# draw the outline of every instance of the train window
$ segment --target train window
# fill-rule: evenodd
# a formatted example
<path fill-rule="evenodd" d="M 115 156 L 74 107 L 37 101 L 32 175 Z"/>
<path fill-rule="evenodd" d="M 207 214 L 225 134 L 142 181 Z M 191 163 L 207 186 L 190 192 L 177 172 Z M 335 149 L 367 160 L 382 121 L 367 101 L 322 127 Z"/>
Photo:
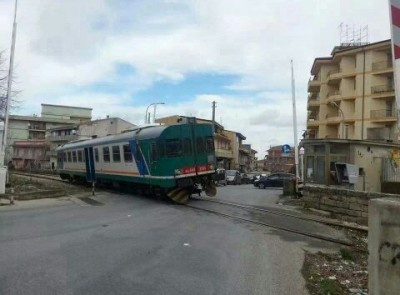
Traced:
<path fill-rule="evenodd" d="M 169 157 L 173 157 L 180 156 L 182 153 L 182 144 L 180 139 L 167 139 L 166 142 L 166 155 Z"/>
<path fill-rule="evenodd" d="M 151 145 L 151 157 L 152 161 L 157 161 L 158 159 L 158 157 L 157 146 L 155 142 L 152 142 Z"/>
<path fill-rule="evenodd" d="M 77 162 L 77 155 L 76 151 L 72 151 L 72 158 L 73 162 Z"/>
<path fill-rule="evenodd" d="M 159 158 L 163 158 L 165 155 L 165 149 L 164 142 L 162 140 L 158 140 L 160 141 L 157 141 L 158 154 Z"/>
<path fill-rule="evenodd" d="M 67 154 L 68 158 L 68 162 L 72 162 L 72 159 L 71 152 L 68 152 Z"/>
<path fill-rule="evenodd" d="M 78 158 L 78 162 L 82 162 L 82 150 L 78 150 L 77 152 Z"/>
<path fill-rule="evenodd" d="M 110 152 L 109 147 L 103 147 L 103 158 L 104 162 L 110 162 Z"/>
<path fill-rule="evenodd" d="M 119 162 L 121 161 L 120 148 L 119 146 L 112 146 L 113 162 Z"/>
<path fill-rule="evenodd" d="M 184 155 L 186 155 L 187 156 L 192 154 L 192 150 L 191 141 L 189 138 L 184 138 L 183 141 L 183 147 Z"/>
<path fill-rule="evenodd" d="M 206 137 L 206 152 L 209 153 L 214 153 L 214 141 L 213 137 L 209 136 L 210 137 Z"/>
<path fill-rule="evenodd" d="M 99 162 L 99 153 L 97 148 L 94 149 L 94 155 L 96 163 L 97 162 Z"/>
<path fill-rule="evenodd" d="M 196 145 L 197 153 L 204 153 L 205 151 L 203 139 L 204 138 L 198 137 L 196 139 Z"/>
<path fill-rule="evenodd" d="M 128 145 L 123 145 L 123 149 L 124 159 L 125 162 L 132 162 L 133 160 L 131 151 L 129 145 L 127 144 Z"/>

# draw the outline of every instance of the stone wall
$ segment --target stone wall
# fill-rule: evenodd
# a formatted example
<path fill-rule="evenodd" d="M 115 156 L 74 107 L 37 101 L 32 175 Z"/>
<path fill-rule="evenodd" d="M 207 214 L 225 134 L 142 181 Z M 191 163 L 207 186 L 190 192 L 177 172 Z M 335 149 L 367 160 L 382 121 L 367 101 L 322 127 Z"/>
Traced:
<path fill-rule="evenodd" d="M 376 193 L 357 191 L 334 187 L 329 187 L 321 185 L 311 185 L 309 184 L 304 186 L 303 191 L 303 197 L 302 199 L 306 208 L 311 208 L 318 209 L 330 212 L 333 217 L 347 221 L 356 222 L 362 224 L 367 224 L 368 220 L 368 205 L 370 200 L 379 198 L 388 197 L 400 199 L 399 195 Z"/>

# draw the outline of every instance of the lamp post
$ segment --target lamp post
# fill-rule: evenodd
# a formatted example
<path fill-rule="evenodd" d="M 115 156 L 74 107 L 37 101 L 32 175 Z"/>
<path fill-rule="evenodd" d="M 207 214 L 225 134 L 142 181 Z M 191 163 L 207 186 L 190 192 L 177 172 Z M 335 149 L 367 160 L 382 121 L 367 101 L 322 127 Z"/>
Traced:
<path fill-rule="evenodd" d="M 153 123 L 155 123 L 156 115 L 156 111 L 157 105 L 163 105 L 166 103 L 162 102 L 158 102 L 160 103 L 156 103 L 154 104 L 153 119 Z"/>
<path fill-rule="evenodd" d="M 344 114 L 342 110 L 336 102 L 332 101 L 331 101 L 329 102 L 328 103 L 328 104 L 333 106 L 337 108 L 341 113 L 342 117 L 341 124 L 342 133 L 341 131 L 342 136 L 340 137 L 344 138 Z"/>
<path fill-rule="evenodd" d="M 147 106 L 145 115 L 144 124 L 149 124 L 150 122 L 150 117 L 148 117 L 148 110 L 151 106 L 155 106 L 154 107 L 153 119 L 155 120 L 155 117 L 156 105 L 162 104 L 166 104 L 163 102 L 157 102 L 155 103 L 151 103 L 151 104 Z"/>

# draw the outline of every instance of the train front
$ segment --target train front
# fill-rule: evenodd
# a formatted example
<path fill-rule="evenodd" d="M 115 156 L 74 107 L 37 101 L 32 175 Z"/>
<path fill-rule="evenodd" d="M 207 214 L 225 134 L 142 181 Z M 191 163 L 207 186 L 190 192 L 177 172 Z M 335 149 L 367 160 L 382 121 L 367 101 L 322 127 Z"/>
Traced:
<path fill-rule="evenodd" d="M 207 196 L 216 196 L 216 187 L 213 181 L 216 167 L 216 162 L 213 132 L 213 126 L 208 124 L 179 124 L 170 127 L 165 132 L 165 156 L 168 160 L 166 168 L 173 175 L 175 182 L 175 186 L 168 188 L 166 193 L 168 197 L 177 203 L 183 204 L 187 203 L 191 194 L 198 193 L 204 191 Z"/>

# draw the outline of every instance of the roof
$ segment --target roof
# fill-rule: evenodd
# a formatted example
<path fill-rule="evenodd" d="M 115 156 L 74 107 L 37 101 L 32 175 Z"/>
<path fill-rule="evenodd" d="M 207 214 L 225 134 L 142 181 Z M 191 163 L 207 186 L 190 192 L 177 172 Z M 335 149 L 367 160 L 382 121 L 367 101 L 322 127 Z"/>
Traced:
<path fill-rule="evenodd" d="M 144 139 L 154 138 L 160 136 L 161 133 L 168 128 L 171 128 L 171 126 L 162 125 L 164 126 L 151 126 L 139 127 L 130 131 L 123 133 L 115 135 L 111 135 L 94 139 L 82 140 L 72 142 L 65 144 L 56 150 L 62 150 L 70 148 L 81 148 L 90 145 L 101 145 L 115 142 L 123 140 Z"/>
<path fill-rule="evenodd" d="M 320 65 L 324 63 L 328 63 L 334 60 L 338 55 L 342 55 L 343 53 L 347 53 L 350 51 L 354 51 L 354 53 L 364 50 L 369 49 L 369 47 L 384 45 L 385 43 L 389 43 L 390 45 L 391 39 L 366 44 L 343 46 L 335 46 L 332 51 L 330 57 L 321 57 L 315 58 L 311 69 L 311 73 L 312 75 L 316 75 L 318 73 Z"/>
<path fill-rule="evenodd" d="M 208 122 L 211 124 L 213 124 L 213 123 L 219 127 L 220 129 L 224 129 L 224 127 L 216 121 L 214 123 L 212 120 L 206 119 L 195 117 L 194 117 L 196 120 Z M 158 122 L 163 120 L 166 119 L 175 117 L 180 118 L 194 118 L 189 116 L 175 115 L 171 115 L 173 116 L 169 116 L 156 119 L 156 123 L 158 120 Z"/>
<path fill-rule="evenodd" d="M 79 126 L 86 125 L 94 124 L 97 122 L 105 121 L 110 120 L 108 121 L 117 120 L 123 121 L 125 122 L 132 125 L 131 127 L 137 127 L 137 125 L 131 123 L 125 120 L 118 117 L 111 117 L 113 118 L 96 119 L 98 120 L 85 121 L 75 124 L 71 124 L 47 129 L 48 131 L 52 131 L 70 129 L 78 128 Z"/>
<path fill-rule="evenodd" d="M 92 108 L 83 107 L 71 106 L 62 105 L 48 104 L 43 104 L 42 102 L 41 106 L 48 106 L 55 107 L 66 108 L 81 109 L 88 110 L 92 110 Z"/>
<path fill-rule="evenodd" d="M 240 133 L 235 131 L 225 129 L 224 131 L 226 131 L 234 133 L 241 139 L 244 140 L 246 140 L 246 137 Z"/>
<path fill-rule="evenodd" d="M 378 141 L 370 140 L 364 140 L 344 139 L 333 139 L 324 138 L 320 139 L 304 139 L 300 142 L 304 145 L 305 144 L 320 144 L 325 143 L 352 144 L 367 145 L 371 145 L 388 147 L 399 148 L 399 144 L 397 143 L 382 142 Z"/>
<path fill-rule="evenodd" d="M 9 115 L 9 120 L 31 121 L 43 122 L 56 123 L 64 123 L 68 124 L 69 123 L 74 124 L 79 123 L 79 120 L 61 119 L 52 118 L 35 116 L 30 116 L 14 115 Z"/>

